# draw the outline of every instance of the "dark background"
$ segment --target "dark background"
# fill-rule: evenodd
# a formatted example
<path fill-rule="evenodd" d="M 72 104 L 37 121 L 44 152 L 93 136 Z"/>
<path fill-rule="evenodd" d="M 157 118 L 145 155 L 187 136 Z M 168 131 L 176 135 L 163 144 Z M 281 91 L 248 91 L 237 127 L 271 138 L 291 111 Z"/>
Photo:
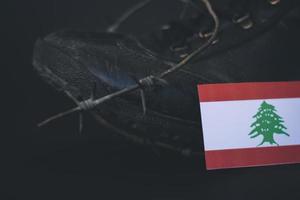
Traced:
<path fill-rule="evenodd" d="M 88 0 L 84 1 L 50 0 L 13 0 L 5 3 L 2 30 L 4 34 L 2 45 L 5 53 L 1 59 L 4 78 L 4 89 L 2 95 L 2 111 L 4 118 L 1 131 L 1 172 L 0 181 L 4 184 L 0 188 L 1 195 L 0 199 L 132 199 L 263 199 L 300 199 L 300 169 L 299 165 L 290 165 L 210 171 L 206 171 L 203 157 L 184 158 L 170 153 L 162 153 L 158 155 L 151 150 L 131 143 L 126 142 L 96 124 L 91 117 L 86 116 L 84 136 L 78 136 L 77 129 L 77 116 L 71 116 L 57 121 L 41 129 L 36 129 L 36 124 L 40 121 L 51 115 L 71 107 L 72 103 L 62 95 L 54 91 L 40 80 L 33 70 L 31 63 L 33 46 L 36 39 L 56 30 L 64 28 L 74 28 L 101 31 L 108 25 L 125 9 L 138 0 Z M 178 16 L 180 5 L 172 0 L 158 1 L 123 25 L 121 31 L 136 35 L 144 34 Z"/>

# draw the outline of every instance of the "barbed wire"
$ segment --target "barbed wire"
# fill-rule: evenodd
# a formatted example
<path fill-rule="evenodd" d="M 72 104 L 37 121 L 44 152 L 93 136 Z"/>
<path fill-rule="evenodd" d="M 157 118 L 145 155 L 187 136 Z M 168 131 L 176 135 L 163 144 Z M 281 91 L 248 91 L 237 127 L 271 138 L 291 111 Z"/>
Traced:
<path fill-rule="evenodd" d="M 150 87 L 154 87 L 157 85 L 166 85 L 167 83 L 165 79 L 168 76 L 184 67 L 188 62 L 201 52 L 207 48 L 213 43 L 216 38 L 219 28 L 219 19 L 213 8 L 209 0 L 200 0 L 205 6 L 208 12 L 212 18 L 214 22 L 214 27 L 210 37 L 206 42 L 178 63 L 174 65 L 169 69 L 164 71 L 159 74 L 155 75 L 150 75 L 139 80 L 137 80 L 137 83 L 115 92 L 97 99 L 95 99 L 95 88 L 94 88 L 90 98 L 86 100 L 80 101 L 73 97 L 69 92 L 65 91 L 66 94 L 74 101 L 77 106 L 73 108 L 66 111 L 62 112 L 47 119 L 38 124 L 38 127 L 41 127 L 53 121 L 71 114 L 73 113 L 80 112 L 80 123 L 79 128 L 81 132 L 82 128 L 82 123 L 83 118 L 82 116 L 82 112 L 92 110 L 96 107 L 103 103 L 125 94 L 135 91 L 140 90 L 140 92 L 144 114 L 146 114 L 146 101 L 144 91 L 145 88 Z M 140 6 L 135 7 L 134 12 L 139 8 L 143 7 L 142 5 L 146 4 L 146 2 L 150 2 L 152 0 L 147 0 L 149 1 L 144 1 L 144 4 L 140 4 Z M 119 20 L 118 25 L 113 27 L 118 27 L 123 20 Z M 166 146 L 166 145 L 170 148 L 167 144 L 160 143 L 160 146 Z"/>

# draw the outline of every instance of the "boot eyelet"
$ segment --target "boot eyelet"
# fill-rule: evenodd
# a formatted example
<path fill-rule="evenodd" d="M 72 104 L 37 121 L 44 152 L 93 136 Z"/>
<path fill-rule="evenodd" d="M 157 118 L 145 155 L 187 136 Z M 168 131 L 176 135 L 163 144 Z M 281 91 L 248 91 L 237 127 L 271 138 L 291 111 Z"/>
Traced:
<path fill-rule="evenodd" d="M 268 0 L 271 5 L 277 5 L 279 2 L 280 4 L 280 0 Z"/>
<path fill-rule="evenodd" d="M 249 29 L 253 27 L 253 21 L 251 19 L 250 15 L 248 14 L 245 15 L 237 17 L 233 17 L 232 22 L 233 20 L 233 23 L 240 25 L 242 28 L 246 30 L 247 29 Z"/>
<path fill-rule="evenodd" d="M 213 32 L 199 32 L 199 34 L 198 34 L 200 38 L 208 38 L 208 37 L 212 36 Z"/>

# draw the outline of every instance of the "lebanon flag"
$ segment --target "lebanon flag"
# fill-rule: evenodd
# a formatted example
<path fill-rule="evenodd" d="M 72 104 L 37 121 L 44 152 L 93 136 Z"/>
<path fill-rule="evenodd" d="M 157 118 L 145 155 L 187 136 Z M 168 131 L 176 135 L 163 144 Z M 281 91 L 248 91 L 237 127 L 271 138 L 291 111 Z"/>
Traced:
<path fill-rule="evenodd" d="M 239 83 L 219 84 L 208 84 L 198 85 L 198 92 L 199 96 L 204 143 L 206 165 L 207 169 L 214 169 L 268 165 L 294 163 L 300 162 L 300 81 L 292 81 L 290 82 Z"/>

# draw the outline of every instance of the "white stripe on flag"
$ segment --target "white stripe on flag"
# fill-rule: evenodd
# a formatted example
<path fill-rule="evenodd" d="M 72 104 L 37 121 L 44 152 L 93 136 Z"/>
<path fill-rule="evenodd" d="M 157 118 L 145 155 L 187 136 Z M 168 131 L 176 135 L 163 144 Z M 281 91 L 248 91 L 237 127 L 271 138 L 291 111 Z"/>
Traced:
<path fill-rule="evenodd" d="M 229 101 L 207 102 L 201 102 L 200 104 L 202 123 L 204 142 L 205 140 L 205 150 L 237 149 L 244 148 L 253 148 L 262 142 L 262 135 L 252 139 L 248 134 L 252 131 L 251 125 L 255 120 L 253 117 L 257 112 L 261 104 L 264 100 L 275 107 L 277 111 L 276 113 L 283 118 L 284 124 L 287 128 L 286 132 L 290 135 L 289 137 L 285 135 L 274 134 L 274 138 L 280 146 L 289 145 L 296 145 L 300 144 L 300 98 L 283 98 L 279 99 L 269 99 L 249 100 Z M 270 146 L 268 143 L 261 146 Z"/>

